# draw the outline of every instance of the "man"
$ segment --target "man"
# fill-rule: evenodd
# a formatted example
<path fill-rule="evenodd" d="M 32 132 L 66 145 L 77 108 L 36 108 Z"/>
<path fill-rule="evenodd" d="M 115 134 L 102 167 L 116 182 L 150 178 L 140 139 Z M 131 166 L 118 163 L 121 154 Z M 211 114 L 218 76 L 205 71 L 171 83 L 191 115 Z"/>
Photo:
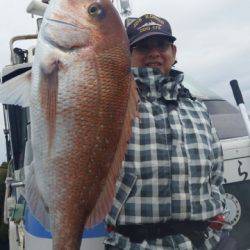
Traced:
<path fill-rule="evenodd" d="M 132 129 L 132 135 L 125 158 L 123 170 L 116 186 L 116 196 L 111 210 L 106 219 L 110 233 L 105 242 L 107 249 L 214 249 L 220 240 L 223 221 L 224 206 L 222 194 L 223 170 L 222 148 L 204 104 L 192 97 L 188 90 L 182 86 L 183 73 L 172 69 L 176 61 L 176 47 L 173 42 L 177 39 L 172 35 L 171 27 L 167 21 L 156 16 L 148 14 L 134 20 L 127 28 L 132 58 L 132 69 L 141 100 L 139 106 L 140 118 L 134 121 Z"/>

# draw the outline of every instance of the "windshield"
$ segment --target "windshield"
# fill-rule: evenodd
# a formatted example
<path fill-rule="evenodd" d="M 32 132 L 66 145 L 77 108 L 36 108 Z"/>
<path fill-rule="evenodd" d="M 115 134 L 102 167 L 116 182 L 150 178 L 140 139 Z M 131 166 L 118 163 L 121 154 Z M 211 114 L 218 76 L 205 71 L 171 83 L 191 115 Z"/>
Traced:
<path fill-rule="evenodd" d="M 238 109 L 228 102 L 224 100 L 219 96 L 212 91 L 198 83 L 188 76 L 185 76 L 183 83 L 184 86 L 189 89 L 190 93 L 195 97 L 203 101 L 207 108 L 218 135 L 220 139 L 227 139 L 240 137 L 247 136 L 247 131 L 244 122 L 240 113 Z"/>
<path fill-rule="evenodd" d="M 203 100 L 207 100 L 212 99 L 221 100 L 222 98 L 209 89 L 203 86 L 199 83 L 191 78 L 190 76 L 184 75 L 183 85 L 190 91 L 192 95 L 198 98 Z"/>
<path fill-rule="evenodd" d="M 236 108 L 228 102 L 223 100 L 204 100 L 204 102 L 207 107 L 210 114 L 210 116 L 215 127 L 217 131 L 217 133 L 220 139 L 226 139 L 247 136 L 247 131 L 243 120 L 241 114 L 238 110 L 237 108 Z"/>

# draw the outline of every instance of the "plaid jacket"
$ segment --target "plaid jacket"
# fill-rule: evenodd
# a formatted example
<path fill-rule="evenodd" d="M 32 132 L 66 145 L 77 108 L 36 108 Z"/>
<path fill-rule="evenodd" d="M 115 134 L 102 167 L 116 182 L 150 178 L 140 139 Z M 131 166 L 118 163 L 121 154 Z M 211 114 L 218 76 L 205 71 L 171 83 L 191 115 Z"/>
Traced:
<path fill-rule="evenodd" d="M 155 223 L 168 221 L 169 219 L 184 220 L 206 220 L 223 212 L 222 183 L 223 166 L 222 149 L 206 108 L 204 104 L 192 97 L 187 89 L 182 86 L 183 74 L 177 71 L 172 71 L 169 77 L 162 76 L 158 69 L 142 68 L 133 68 L 134 77 L 137 84 L 141 101 L 139 105 L 140 118 L 134 121 L 132 129 L 132 135 L 125 158 L 123 170 L 116 186 L 116 196 L 111 210 L 106 219 L 107 223 L 113 225 Z M 189 239 L 182 235 L 169 236 L 155 241 L 145 241 L 141 244 L 133 244 L 125 237 L 117 233 L 111 233 L 105 243 L 118 246 L 123 249 L 193 249 L 192 244 Z M 205 241 L 204 249 L 210 249 L 218 243 L 221 233 L 209 230 L 209 238 Z"/>

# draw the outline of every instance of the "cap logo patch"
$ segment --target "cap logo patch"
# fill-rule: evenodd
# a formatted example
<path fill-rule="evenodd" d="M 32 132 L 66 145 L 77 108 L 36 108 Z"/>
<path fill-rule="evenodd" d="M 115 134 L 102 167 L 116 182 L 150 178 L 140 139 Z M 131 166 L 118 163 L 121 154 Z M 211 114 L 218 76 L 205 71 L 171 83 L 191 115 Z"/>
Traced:
<path fill-rule="evenodd" d="M 155 30 L 159 30 L 161 29 L 161 25 L 158 23 L 151 21 L 147 23 L 146 23 L 140 27 L 138 28 L 140 32 L 141 33 L 147 31 Z"/>
<path fill-rule="evenodd" d="M 144 27 L 153 26 L 153 25 L 160 26 L 162 26 L 160 24 L 152 21 L 143 25 L 138 29 L 140 29 Z"/>
<path fill-rule="evenodd" d="M 145 17 L 147 19 L 153 19 L 159 23 L 163 25 L 164 23 L 164 21 L 158 17 L 152 14 L 146 14 Z"/>
<path fill-rule="evenodd" d="M 134 28 L 135 28 L 142 22 L 142 18 L 139 18 L 139 19 L 135 21 L 132 23 Z"/>

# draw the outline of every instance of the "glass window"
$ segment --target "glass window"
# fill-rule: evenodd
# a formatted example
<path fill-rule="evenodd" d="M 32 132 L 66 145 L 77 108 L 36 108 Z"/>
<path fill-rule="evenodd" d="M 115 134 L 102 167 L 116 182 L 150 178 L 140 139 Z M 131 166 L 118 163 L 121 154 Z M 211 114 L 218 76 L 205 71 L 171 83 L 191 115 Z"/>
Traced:
<path fill-rule="evenodd" d="M 247 131 L 243 120 L 241 114 L 238 109 L 225 100 L 206 100 L 202 101 L 205 103 L 210 114 L 211 119 L 217 131 L 217 133 L 220 139 L 226 139 L 247 136 Z"/>

